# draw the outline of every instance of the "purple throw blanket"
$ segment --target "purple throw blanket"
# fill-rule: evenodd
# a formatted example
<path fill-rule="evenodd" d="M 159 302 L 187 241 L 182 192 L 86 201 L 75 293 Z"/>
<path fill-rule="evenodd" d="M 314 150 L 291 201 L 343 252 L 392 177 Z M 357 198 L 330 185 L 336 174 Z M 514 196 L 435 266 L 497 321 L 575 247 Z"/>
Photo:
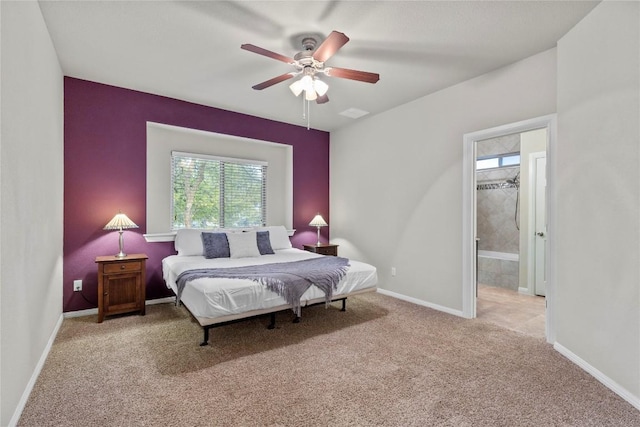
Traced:
<path fill-rule="evenodd" d="M 176 280 L 178 293 L 176 303 L 179 303 L 183 289 L 188 281 L 203 278 L 224 278 L 247 279 L 255 281 L 264 285 L 270 290 L 283 297 L 291 305 L 296 316 L 300 317 L 301 305 L 300 300 L 305 291 L 313 284 L 324 292 L 327 304 L 331 301 L 333 293 L 341 279 L 345 276 L 349 266 L 349 260 L 345 258 L 330 256 L 291 262 L 228 268 L 200 269 L 189 270 L 180 274 Z"/>

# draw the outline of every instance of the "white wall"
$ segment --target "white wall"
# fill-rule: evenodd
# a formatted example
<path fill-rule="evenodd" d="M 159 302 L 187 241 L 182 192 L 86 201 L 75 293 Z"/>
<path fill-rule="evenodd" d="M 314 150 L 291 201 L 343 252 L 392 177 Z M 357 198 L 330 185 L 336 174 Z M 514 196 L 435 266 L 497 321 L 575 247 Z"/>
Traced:
<path fill-rule="evenodd" d="M 0 4 L 1 32 L 1 72 L 0 207 L 0 425 L 6 426 L 16 421 L 24 403 L 23 398 L 52 335 L 58 326 L 62 315 L 63 177 L 63 76 L 37 2 L 2 2 Z"/>
<path fill-rule="evenodd" d="M 556 334 L 558 344 L 629 392 L 632 400 L 640 410 L 640 61 L 640 4 L 636 2 L 620 2 L 604 1 L 558 42 L 558 137 L 557 160 L 557 323 Z"/>
<path fill-rule="evenodd" d="M 458 312 L 462 310 L 462 185 L 463 134 L 553 113 L 556 107 L 556 51 L 552 49 L 514 64 L 427 96 L 389 111 L 364 119 L 331 134 L 330 172 L 331 242 L 340 244 L 340 255 L 369 262 L 378 268 L 380 288 Z M 391 267 L 397 267 L 397 276 L 391 277 Z"/>

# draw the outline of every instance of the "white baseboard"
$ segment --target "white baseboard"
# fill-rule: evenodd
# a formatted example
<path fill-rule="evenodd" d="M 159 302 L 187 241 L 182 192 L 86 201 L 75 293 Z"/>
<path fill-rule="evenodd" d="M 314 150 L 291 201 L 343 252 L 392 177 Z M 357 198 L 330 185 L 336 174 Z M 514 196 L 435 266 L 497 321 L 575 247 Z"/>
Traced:
<path fill-rule="evenodd" d="M 69 312 L 64 312 L 64 318 L 69 318 L 80 317 L 98 314 L 98 308 L 93 308 L 91 309 L 81 310 Z M 175 303 L 175 297 L 167 297 L 163 298 L 150 300 L 145 300 L 145 305 L 152 305 L 166 303 Z"/>
<path fill-rule="evenodd" d="M 455 310 L 450 308 L 411 297 L 407 296 L 384 289 L 378 288 L 377 291 L 378 293 L 402 300 L 443 312 L 454 315 L 460 317 L 464 317 L 462 310 Z"/>
<path fill-rule="evenodd" d="M 526 287 L 520 287 L 519 286 L 518 291 L 520 294 L 529 295 L 535 295 Z"/>
<path fill-rule="evenodd" d="M 591 375 L 608 388 L 618 395 L 637 409 L 640 410 L 640 397 L 634 395 L 626 389 L 613 380 L 591 365 L 562 345 L 555 341 L 554 345 L 554 349 Z"/>
<path fill-rule="evenodd" d="M 98 314 L 98 310 L 97 308 L 93 308 L 93 309 L 80 310 L 69 312 L 67 312 L 63 313 L 64 318 L 70 318 L 87 316 L 91 315 Z"/>
<path fill-rule="evenodd" d="M 36 382 L 43 367 L 50 351 L 61 326 L 63 322 L 63 315 L 60 316 L 45 347 L 43 352 L 21 397 L 14 413 L 8 424 L 11 427 L 16 426 L 21 416 L 25 406 Z"/>

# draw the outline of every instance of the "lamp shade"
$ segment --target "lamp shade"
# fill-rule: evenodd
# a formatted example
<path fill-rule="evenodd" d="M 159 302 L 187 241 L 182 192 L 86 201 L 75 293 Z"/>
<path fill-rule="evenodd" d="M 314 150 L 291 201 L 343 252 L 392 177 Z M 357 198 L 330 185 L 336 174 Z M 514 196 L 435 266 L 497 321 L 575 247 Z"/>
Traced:
<path fill-rule="evenodd" d="M 138 228 L 138 226 L 122 212 L 120 212 L 113 217 L 106 225 L 103 229 L 106 230 L 118 230 L 125 229 Z"/>
<path fill-rule="evenodd" d="M 104 230 L 118 230 L 119 234 L 119 253 L 114 256 L 121 258 L 126 256 L 123 249 L 124 247 L 123 233 L 123 229 L 139 228 L 138 226 L 125 215 L 121 212 L 120 212 L 114 216 L 114 217 L 104 228 Z"/>
<path fill-rule="evenodd" d="M 318 95 L 321 96 L 325 95 L 329 88 L 327 84 L 321 80 L 315 78 L 314 83 L 314 88 Z"/>
<path fill-rule="evenodd" d="M 317 93 L 315 92 L 316 91 L 312 89 L 310 90 L 306 90 L 305 93 L 305 99 L 308 101 L 312 101 L 317 99 Z"/>
<path fill-rule="evenodd" d="M 292 92 L 296 97 L 300 95 L 303 90 L 302 84 L 299 79 L 295 81 L 289 87 Z"/>
<path fill-rule="evenodd" d="M 321 215 L 319 214 L 317 214 L 308 225 L 318 227 L 328 226 L 328 225 Z"/>
<path fill-rule="evenodd" d="M 304 75 L 300 80 L 301 86 L 303 90 L 308 91 L 314 90 L 313 85 L 313 78 L 309 75 Z"/>

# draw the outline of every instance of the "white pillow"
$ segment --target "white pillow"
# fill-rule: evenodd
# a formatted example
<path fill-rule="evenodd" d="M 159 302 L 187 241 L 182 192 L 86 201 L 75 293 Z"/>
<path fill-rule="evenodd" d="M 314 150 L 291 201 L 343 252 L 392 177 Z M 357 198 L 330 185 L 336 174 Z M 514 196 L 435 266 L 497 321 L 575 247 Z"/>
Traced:
<path fill-rule="evenodd" d="M 179 256 L 204 256 L 204 249 L 201 234 L 203 232 L 225 232 L 228 234 L 242 231 L 242 229 L 233 229 L 233 230 L 221 228 L 217 228 L 213 229 L 178 229 L 175 237 L 174 246 Z"/>
<path fill-rule="evenodd" d="M 227 239 L 229 244 L 230 254 L 230 258 L 258 257 L 261 255 L 257 245 L 257 236 L 256 231 L 248 231 L 250 232 L 232 233 L 227 233 Z"/>
<path fill-rule="evenodd" d="M 260 227 L 255 230 L 260 231 L 269 231 L 271 246 L 273 250 L 293 248 L 287 231 L 284 226 L 280 225 L 281 226 L 274 226 Z"/>
<path fill-rule="evenodd" d="M 204 253 L 201 235 L 203 231 L 213 232 L 215 230 L 189 229 L 178 229 L 176 235 L 174 245 L 179 256 L 188 256 L 203 255 Z"/>

